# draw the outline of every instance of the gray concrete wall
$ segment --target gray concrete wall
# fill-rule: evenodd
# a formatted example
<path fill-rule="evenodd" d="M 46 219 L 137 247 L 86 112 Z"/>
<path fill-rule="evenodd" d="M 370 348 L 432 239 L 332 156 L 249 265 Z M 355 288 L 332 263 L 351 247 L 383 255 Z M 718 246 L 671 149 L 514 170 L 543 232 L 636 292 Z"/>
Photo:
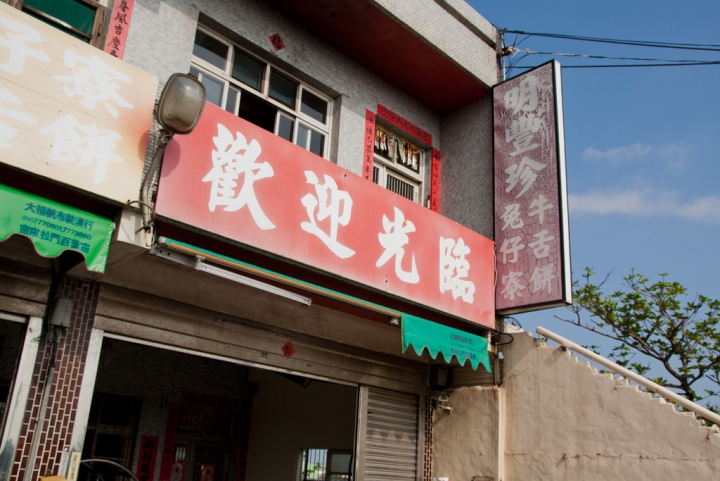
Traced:
<path fill-rule="evenodd" d="M 263 59 L 283 69 L 334 99 L 330 151 L 330 160 L 360 176 L 362 167 L 363 137 L 366 110 L 376 111 L 379 102 L 432 134 L 435 147 L 443 153 L 441 179 L 441 214 L 492 239 L 492 105 L 488 98 L 442 116 L 376 76 L 268 5 L 259 0 L 138 0 L 135 5 L 125 56 L 126 61 L 159 77 L 161 84 L 174 72 L 187 72 L 190 66 L 195 30 L 199 22 Z M 490 85 L 497 81 L 498 71 L 494 48 L 488 44 L 489 37 L 495 35 L 494 30 L 483 18 L 463 2 L 456 0 L 450 3 L 425 0 L 419 3 L 395 0 L 381 0 L 376 3 L 389 15 L 459 64 L 480 82 Z M 422 203 L 429 194 L 430 156 L 428 151 L 425 162 Z M 280 32 L 286 47 L 276 53 L 267 38 Z"/>
<path fill-rule="evenodd" d="M 505 371 L 503 389 L 506 395 L 505 446 L 504 461 L 505 481 L 548 480 L 598 481 L 603 480 L 716 480 L 720 472 L 720 430 L 706 427 L 691 414 L 678 412 L 674 406 L 608 374 L 601 374 L 588 363 L 582 363 L 568 351 L 536 342 L 528 333 L 514 334 L 514 342 L 504 347 Z M 449 418 L 461 414 L 453 422 L 441 421 L 435 427 L 435 476 L 448 476 L 452 479 L 469 479 L 468 474 L 483 475 L 491 469 L 492 446 L 496 439 L 493 434 L 497 422 L 489 388 L 461 388 L 451 394 L 449 404 L 455 408 Z M 455 436 L 447 424 L 466 425 L 476 436 Z"/>

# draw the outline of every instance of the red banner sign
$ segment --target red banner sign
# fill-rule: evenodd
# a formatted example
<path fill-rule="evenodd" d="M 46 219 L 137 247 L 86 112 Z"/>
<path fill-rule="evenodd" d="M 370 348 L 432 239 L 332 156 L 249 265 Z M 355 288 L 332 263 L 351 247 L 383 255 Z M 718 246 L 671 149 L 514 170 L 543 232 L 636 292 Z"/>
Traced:
<path fill-rule="evenodd" d="M 135 0 L 115 0 L 115 3 L 108 32 L 104 51 L 109 54 L 119 59 L 123 59 L 124 55 L 131 18 Z"/>
<path fill-rule="evenodd" d="M 175 137 L 165 153 L 156 208 L 158 214 L 174 219 L 388 293 L 485 326 L 494 327 L 494 265 L 493 242 L 481 235 L 356 175 L 219 108 L 207 104 L 199 125 L 191 135 Z"/>
<path fill-rule="evenodd" d="M 184 476 L 181 478 L 175 476 L 178 471 L 184 471 L 183 465 L 174 461 L 175 453 L 175 443 L 180 407 L 180 403 L 169 403 L 168 408 L 168 414 L 165 429 L 164 441 L 161 456 L 161 466 L 159 479 L 162 481 L 169 481 L 172 479 L 184 479 Z"/>
<path fill-rule="evenodd" d="M 420 140 L 428 145 L 432 145 L 432 135 L 402 117 L 394 112 L 379 104 L 377 106 L 377 115 L 391 124 L 396 126 Z"/>
<path fill-rule="evenodd" d="M 363 170 L 363 178 L 372 181 L 373 179 L 374 152 L 375 132 L 375 114 L 368 110 L 366 110 L 366 115 L 364 145 Z"/>
<path fill-rule="evenodd" d="M 440 172 L 440 152 L 436 149 L 432 149 L 431 168 L 431 176 L 430 199 L 430 209 L 435 212 L 439 212 Z"/>
<path fill-rule="evenodd" d="M 143 435 L 141 438 L 136 475 L 139 481 L 152 481 L 154 478 L 156 459 L 159 442 L 159 437 Z"/>
<path fill-rule="evenodd" d="M 571 300 L 571 277 L 570 270 L 561 92 L 559 63 L 553 61 L 496 86 L 494 90 L 495 222 L 497 275 L 496 302 L 498 312 L 506 314 L 569 304 Z"/>

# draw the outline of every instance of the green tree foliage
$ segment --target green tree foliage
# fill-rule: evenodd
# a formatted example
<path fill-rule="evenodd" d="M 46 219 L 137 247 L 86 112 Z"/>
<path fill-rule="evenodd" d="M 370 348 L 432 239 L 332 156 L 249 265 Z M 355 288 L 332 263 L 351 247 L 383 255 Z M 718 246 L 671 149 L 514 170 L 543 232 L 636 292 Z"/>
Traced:
<path fill-rule="evenodd" d="M 650 359 L 657 361 L 663 368 L 666 376 L 653 379 L 657 383 L 677 391 L 693 401 L 708 400 L 719 395 L 716 389 L 700 389 L 697 385 L 720 386 L 720 333 L 717 328 L 720 321 L 720 301 L 701 295 L 688 297 L 686 289 L 680 283 L 666 280 L 667 274 L 660 274 L 660 280 L 652 283 L 645 277 L 632 271 L 624 280 L 625 290 L 604 294 L 603 287 L 610 275 L 595 285 L 593 270 L 586 268 L 581 280 L 575 283 L 574 304 L 568 308 L 575 314 L 569 319 L 557 318 L 608 338 L 616 342 L 609 356 L 618 364 L 642 374 L 651 370 Z"/>

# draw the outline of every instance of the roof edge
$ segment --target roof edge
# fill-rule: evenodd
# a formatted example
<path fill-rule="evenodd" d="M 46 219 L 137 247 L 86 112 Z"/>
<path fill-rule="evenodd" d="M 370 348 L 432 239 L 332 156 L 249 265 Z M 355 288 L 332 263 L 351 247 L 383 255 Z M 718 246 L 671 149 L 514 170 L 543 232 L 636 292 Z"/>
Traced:
<path fill-rule="evenodd" d="M 433 0 L 467 28 L 474 33 L 490 46 L 496 49 L 498 35 L 497 28 L 486 19 L 464 0 Z"/>

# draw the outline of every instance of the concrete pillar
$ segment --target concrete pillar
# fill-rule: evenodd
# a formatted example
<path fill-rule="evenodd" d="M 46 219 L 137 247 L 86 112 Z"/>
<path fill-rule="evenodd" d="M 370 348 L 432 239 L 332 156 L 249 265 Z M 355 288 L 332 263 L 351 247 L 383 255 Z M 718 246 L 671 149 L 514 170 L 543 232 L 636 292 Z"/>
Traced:
<path fill-rule="evenodd" d="M 34 480 L 41 476 L 53 476 L 60 472 L 63 449 L 71 443 L 86 361 L 100 288 L 99 284 L 66 277 L 59 282 L 57 299 L 71 299 L 72 305 L 68 327 L 53 327 L 54 335 L 46 328 L 39 342 L 38 354 L 35 366 L 11 477 L 12 481 Z"/>

